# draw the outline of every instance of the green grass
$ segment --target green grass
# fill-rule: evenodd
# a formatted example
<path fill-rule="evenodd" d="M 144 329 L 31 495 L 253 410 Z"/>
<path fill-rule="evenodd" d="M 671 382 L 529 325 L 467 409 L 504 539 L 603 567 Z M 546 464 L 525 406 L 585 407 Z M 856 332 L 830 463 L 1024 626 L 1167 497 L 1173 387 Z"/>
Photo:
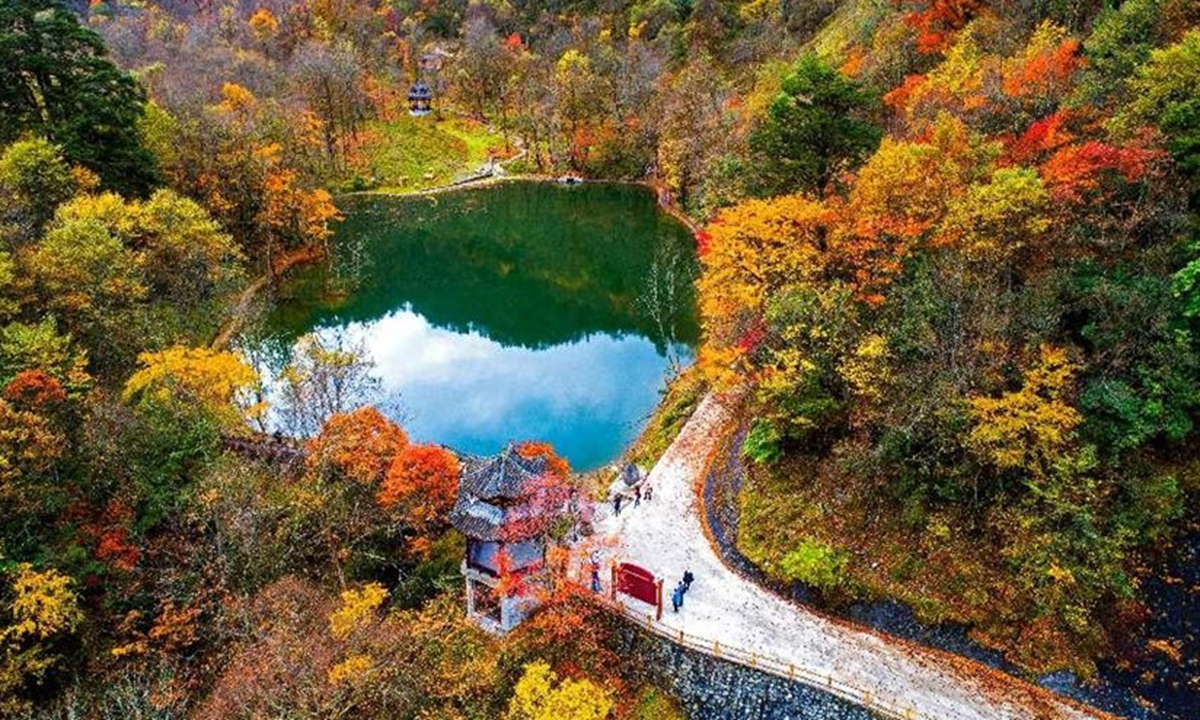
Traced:
<path fill-rule="evenodd" d="M 486 162 L 489 149 L 502 147 L 503 142 L 500 136 L 491 132 L 482 124 L 462 118 L 438 119 L 434 116 L 416 118 L 403 114 L 394 119 L 374 121 L 368 124 L 358 159 L 354 162 L 348 184 L 356 188 L 395 192 L 408 192 L 447 184 L 476 170 Z"/>

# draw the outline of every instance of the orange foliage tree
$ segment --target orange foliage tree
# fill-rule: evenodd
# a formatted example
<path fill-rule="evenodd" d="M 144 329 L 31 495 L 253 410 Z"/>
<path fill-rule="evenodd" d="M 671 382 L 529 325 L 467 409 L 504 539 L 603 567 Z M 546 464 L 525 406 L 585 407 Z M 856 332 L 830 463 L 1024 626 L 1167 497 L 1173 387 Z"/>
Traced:
<path fill-rule="evenodd" d="M 309 442 L 307 464 L 309 469 L 321 476 L 335 475 L 366 486 L 375 486 L 384 479 L 393 463 L 408 445 L 407 436 L 399 426 L 386 418 L 378 409 L 368 406 L 346 413 L 335 414 L 326 422 L 319 435 Z"/>
<path fill-rule="evenodd" d="M 570 468 L 568 462 L 558 454 L 550 443 L 538 441 L 525 441 L 517 444 L 516 451 L 521 457 L 528 458 L 541 457 L 545 459 L 547 470 L 555 476 L 565 479 L 570 473 Z"/>
<path fill-rule="evenodd" d="M 379 488 L 377 499 L 380 507 L 397 512 L 407 526 L 418 533 L 419 537 L 413 542 L 415 550 L 422 551 L 428 548 L 428 536 L 431 530 L 445 526 L 448 514 L 456 499 L 461 466 L 452 452 L 438 445 L 409 445 L 403 448 L 392 462 Z"/>
<path fill-rule="evenodd" d="M 977 0 L 930 0 L 926 2 L 918 3 L 919 7 L 906 15 L 903 21 L 916 31 L 918 52 L 933 53 L 942 52 L 952 41 L 957 33 L 979 12 L 981 5 Z"/>

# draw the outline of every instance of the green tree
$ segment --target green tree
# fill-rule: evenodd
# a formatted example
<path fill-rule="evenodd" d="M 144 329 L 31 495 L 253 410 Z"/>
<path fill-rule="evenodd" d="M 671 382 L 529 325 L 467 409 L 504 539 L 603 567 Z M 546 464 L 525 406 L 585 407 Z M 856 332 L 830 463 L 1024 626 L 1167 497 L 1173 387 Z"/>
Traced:
<path fill-rule="evenodd" d="M 0 66 L 5 69 L 5 82 L 0 84 L 0 143 L 8 144 L 27 131 L 45 137 L 61 147 L 69 161 L 79 163 L 97 173 L 109 188 L 138 193 L 146 191 L 156 180 L 153 158 L 140 142 L 136 123 L 143 113 L 144 92 L 132 77 L 111 63 L 102 40 L 55 0 L 0 0 Z"/>
<path fill-rule="evenodd" d="M 877 147 L 881 138 L 881 131 L 869 118 L 875 99 L 857 83 L 845 77 L 814 55 L 806 55 L 800 59 L 792 72 L 784 78 L 781 91 L 770 104 L 766 116 L 751 137 L 750 144 L 755 167 L 752 190 L 764 197 L 800 190 L 824 191 L 839 171 L 857 165 Z"/>
<path fill-rule="evenodd" d="M 14 297 L 15 293 L 16 266 L 10 254 L 0 250 L 0 322 L 4 321 L 16 313 L 18 309 L 18 303 Z"/>
<path fill-rule="evenodd" d="M 1080 100 L 1098 103 L 1122 92 L 1124 83 L 1149 56 L 1156 42 L 1161 39 L 1158 29 L 1161 12 L 1162 0 L 1130 0 L 1115 7 L 1106 8 L 1097 19 L 1092 33 L 1084 43 L 1084 51 L 1087 62 L 1077 93 Z"/>
<path fill-rule="evenodd" d="M 99 220 L 81 219 L 59 223 L 49 231 L 29 260 L 28 265 L 45 306 L 54 311 L 65 327 L 91 351 L 93 362 L 110 371 L 133 359 L 129 355 L 145 341 L 138 327 L 136 311 L 146 298 L 148 290 L 138 266 L 138 259 Z"/>
<path fill-rule="evenodd" d="M 5 201 L 4 220 L 6 225 L 11 223 L 20 240 L 29 239 L 39 232 L 51 218 L 57 206 L 71 197 L 78 188 L 78 183 L 57 147 L 43 138 L 27 138 L 9 145 L 0 156 L 0 197 Z"/>
<path fill-rule="evenodd" d="M 1131 80 L 1129 85 L 1133 99 L 1112 122 L 1114 128 L 1127 131 L 1135 130 L 1139 125 L 1156 124 L 1168 137 L 1168 147 L 1182 171 L 1193 179 L 1193 195 L 1200 190 L 1195 186 L 1200 177 L 1200 97 L 1195 90 L 1200 82 L 1200 29 L 1192 29 L 1179 42 L 1151 53 L 1149 61 L 1139 69 L 1136 77 Z"/>

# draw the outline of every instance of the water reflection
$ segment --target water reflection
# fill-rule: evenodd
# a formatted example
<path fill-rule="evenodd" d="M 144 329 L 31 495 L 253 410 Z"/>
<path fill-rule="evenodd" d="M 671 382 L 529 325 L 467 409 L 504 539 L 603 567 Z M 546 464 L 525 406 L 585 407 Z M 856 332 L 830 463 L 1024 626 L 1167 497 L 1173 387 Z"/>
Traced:
<path fill-rule="evenodd" d="M 630 441 L 653 406 L 671 363 L 688 363 L 697 332 L 691 285 L 696 265 L 687 229 L 658 212 L 651 195 L 640 188 L 601 185 L 566 190 L 548 184 L 514 183 L 495 188 L 420 199 L 373 199 L 348 206 L 333 262 L 304 270 L 286 284 L 281 301 L 268 322 L 273 340 L 258 342 L 283 351 L 273 364 L 276 371 L 286 360 L 286 350 L 304 332 L 343 333 L 362 342 L 375 364 L 390 413 L 400 414 L 414 439 L 444 443 L 469 452 L 491 453 L 509 439 L 536 438 L 552 441 L 576 468 L 587 469 L 611 460 Z"/>
<path fill-rule="evenodd" d="M 664 372 L 663 356 L 648 339 L 638 336 L 613 337 L 604 333 L 538 350 L 515 346 L 504 346 L 476 332 L 460 332 L 432 326 L 424 317 L 407 308 L 366 324 L 355 323 L 344 328 L 352 338 L 361 338 L 375 363 L 385 397 L 398 398 L 407 431 L 417 440 L 442 442 L 467 452 L 490 453 L 507 439 L 548 438 L 578 467 L 590 468 L 609 460 L 622 441 L 629 439 L 654 398 Z M 676 352 L 687 353 L 686 347 L 675 347 Z"/>

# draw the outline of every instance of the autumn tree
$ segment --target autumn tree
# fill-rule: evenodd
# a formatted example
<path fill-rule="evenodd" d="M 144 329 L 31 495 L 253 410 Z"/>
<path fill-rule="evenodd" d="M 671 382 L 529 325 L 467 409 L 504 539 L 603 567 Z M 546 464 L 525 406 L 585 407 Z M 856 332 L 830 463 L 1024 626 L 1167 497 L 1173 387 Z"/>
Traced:
<path fill-rule="evenodd" d="M 347 412 L 335 413 L 326 420 L 319 435 L 309 442 L 307 464 L 310 470 L 323 475 L 351 481 L 373 489 L 392 476 L 391 469 L 409 447 L 407 436 L 399 426 L 389 420 L 376 408 L 368 406 Z"/>
<path fill-rule="evenodd" d="M 555 65 L 553 93 L 555 101 L 555 116 L 559 125 L 559 131 L 566 143 L 572 167 L 581 168 L 586 161 L 591 141 L 592 126 L 597 116 L 601 101 L 599 80 L 593 70 L 590 58 L 577 50 L 571 49 L 563 53 Z"/>
<path fill-rule="evenodd" d="M 747 201 L 725 212 L 709 225 L 708 249 L 701 258 L 703 270 L 699 283 L 702 314 L 710 345 L 731 348 L 740 344 L 746 351 L 755 323 L 760 319 L 767 300 L 787 287 L 821 279 L 830 261 L 828 250 L 834 214 L 820 202 L 801 196 L 785 196 L 776 199 Z"/>
<path fill-rule="evenodd" d="M 15 715 L 31 709 L 31 696 L 35 690 L 53 681 L 53 671 L 60 660 L 55 645 L 71 635 L 82 621 L 78 598 L 71 579 L 52 568 L 40 571 L 28 563 L 18 563 L 8 574 L 11 579 L 0 597 L 4 598 L 0 629 L 0 710 Z"/>
<path fill-rule="evenodd" d="M 534 662 L 525 666 L 524 673 L 515 686 L 507 717 L 513 720 L 602 720 L 610 716 L 614 704 L 604 689 L 587 679 L 559 681 L 557 674 L 544 662 Z"/>
<path fill-rule="evenodd" d="M 1017 258 L 1030 258 L 1034 251 L 1046 252 L 1041 242 L 1050 228 L 1050 197 L 1036 172 L 1025 168 L 1005 168 L 996 171 L 988 182 L 973 184 L 962 194 L 950 200 L 945 217 L 938 229 L 939 242 L 957 247 L 968 258 L 976 262 L 993 263 L 1003 267 Z"/>
<path fill-rule="evenodd" d="M 233 428 L 245 422 L 245 417 L 261 413 L 261 408 L 248 406 L 247 392 L 258 382 L 257 373 L 235 354 L 223 351 L 178 346 L 159 352 L 142 353 L 138 359 L 140 367 L 125 384 L 124 397 L 127 401 L 146 403 L 179 403 L 203 406 Z"/>
<path fill-rule="evenodd" d="M 970 444 L 981 456 L 1000 470 L 1019 470 L 1035 481 L 1049 473 L 1052 465 L 1068 446 L 1081 419 L 1079 413 L 1069 402 L 1078 365 L 1071 362 L 1065 349 L 1044 345 L 1035 364 L 1025 372 L 1020 389 L 1006 393 L 998 398 L 975 397 L 970 400 L 975 425 L 970 434 Z"/>
<path fill-rule="evenodd" d="M 99 219 L 68 219 L 52 226 L 29 259 L 27 266 L 35 279 L 40 295 L 70 333 L 81 340 L 92 352 L 92 360 L 109 372 L 127 361 L 130 349 L 137 346 L 138 309 L 147 298 L 149 290 L 141 273 L 135 254 L 121 243 Z"/>
<path fill-rule="evenodd" d="M 0 492 L 0 497 L 11 511 L 12 531 L 17 528 L 23 518 L 35 516 L 50 504 L 60 489 L 54 487 L 54 472 L 63 454 L 66 440 L 63 430 L 44 414 L 7 399 L 0 399 Z"/>
<path fill-rule="evenodd" d="M 335 166 L 344 156 L 346 136 L 357 133 L 367 111 L 367 98 L 363 90 L 362 71 L 352 49 L 346 44 L 329 45 L 317 42 L 308 42 L 299 48 L 292 57 L 290 77 L 309 106 L 320 120 L 325 150 L 329 163 Z"/>
<path fill-rule="evenodd" d="M 0 195 L 6 199 L 5 224 L 11 223 L 16 234 L 13 240 L 29 241 L 37 235 L 51 218 L 57 206 L 72 197 L 79 188 L 79 183 L 56 146 L 41 138 L 16 141 L 5 148 L 0 158 Z"/>
<path fill-rule="evenodd" d="M 340 333 L 330 336 L 311 334 L 303 337 L 296 343 L 291 361 L 281 374 L 282 387 L 278 409 L 283 426 L 304 437 L 314 435 L 330 417 L 370 403 L 377 396 L 380 380 L 371 373 L 375 363 L 367 356 L 365 345 Z"/>
<path fill-rule="evenodd" d="M 478 119 L 486 119 L 489 115 L 500 118 L 501 127 L 507 127 L 508 98 L 515 57 L 519 48 L 506 48 L 498 37 L 496 28 L 486 14 L 476 11 L 468 14 L 463 31 L 463 45 L 454 62 L 454 83 L 461 98 L 473 111 Z"/>
<path fill-rule="evenodd" d="M 88 357 L 73 342 L 71 336 L 59 333 L 56 321 L 52 317 L 48 317 L 35 324 L 15 322 L 0 326 L 0 382 L 7 384 L 22 372 L 31 371 L 43 372 L 53 377 L 72 393 L 81 393 L 89 387 L 91 380 L 86 370 Z"/>
<path fill-rule="evenodd" d="M 1200 81 L 1200 30 L 1192 29 L 1176 44 L 1152 51 L 1147 63 L 1139 68 L 1136 75 L 1128 84 L 1133 99 L 1112 121 L 1115 128 L 1128 132 L 1140 125 L 1155 123 L 1169 139 L 1168 147 L 1183 172 L 1192 179 L 1192 192 L 1196 192 L 1196 179 L 1200 174 L 1200 133 L 1196 132 L 1200 124 L 1200 103 L 1195 94 L 1196 81 Z"/>
<path fill-rule="evenodd" d="M 378 501 L 381 507 L 398 513 L 404 523 L 418 535 L 419 545 L 428 546 L 431 531 L 446 528 L 449 513 L 456 499 L 461 468 L 457 458 L 451 451 L 436 445 L 408 445 L 396 456 L 379 488 Z"/>

